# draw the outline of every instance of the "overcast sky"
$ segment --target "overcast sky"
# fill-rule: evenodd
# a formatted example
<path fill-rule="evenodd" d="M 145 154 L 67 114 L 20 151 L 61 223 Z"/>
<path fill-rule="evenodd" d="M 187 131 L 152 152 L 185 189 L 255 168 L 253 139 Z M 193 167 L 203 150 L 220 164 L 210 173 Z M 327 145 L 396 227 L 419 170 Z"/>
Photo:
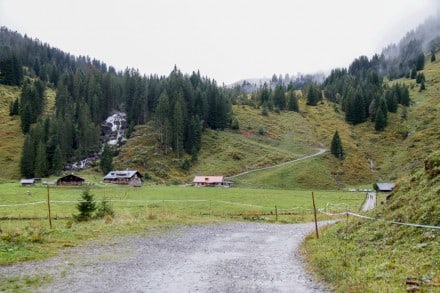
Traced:
<path fill-rule="evenodd" d="M 361 55 L 370 57 L 391 42 L 397 42 L 407 32 L 438 11 L 438 0 L 301 0 L 272 0 L 268 1 L 252 0 L 105 0 L 0 0 L 0 25 L 38 39 L 62 50 L 77 55 L 86 55 L 100 60 L 121 70 L 133 67 L 146 74 L 154 73 L 168 75 L 175 64 L 186 74 L 199 69 L 202 74 L 223 83 L 228 83 L 247 78 L 270 76 L 274 73 L 280 74 L 310 73 L 348 66 L 353 59 Z"/>

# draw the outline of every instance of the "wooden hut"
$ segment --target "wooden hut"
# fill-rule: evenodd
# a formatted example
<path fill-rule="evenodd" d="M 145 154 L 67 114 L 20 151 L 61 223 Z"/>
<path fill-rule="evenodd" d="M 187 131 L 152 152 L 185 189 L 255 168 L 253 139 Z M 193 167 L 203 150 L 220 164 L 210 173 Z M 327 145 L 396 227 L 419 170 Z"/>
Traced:
<path fill-rule="evenodd" d="M 67 175 L 58 179 L 56 183 L 58 185 L 79 186 L 80 186 L 84 184 L 85 183 L 85 179 L 79 176 L 72 174 L 68 174 L 70 175 Z"/>

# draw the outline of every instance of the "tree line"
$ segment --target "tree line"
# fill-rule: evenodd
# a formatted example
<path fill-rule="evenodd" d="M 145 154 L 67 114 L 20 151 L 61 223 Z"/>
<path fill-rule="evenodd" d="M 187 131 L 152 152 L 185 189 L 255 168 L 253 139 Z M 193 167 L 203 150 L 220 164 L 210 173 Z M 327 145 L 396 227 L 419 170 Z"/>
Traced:
<path fill-rule="evenodd" d="M 231 91 L 195 71 L 190 75 L 181 73 L 176 66 L 168 76 L 142 75 L 135 68 L 118 71 L 102 62 L 88 57 L 76 57 L 57 49 L 2 27 L 0 31 L 0 47 L 8 50 L 23 70 L 23 76 L 12 85 L 21 86 L 22 92 L 19 99 L 10 102 L 10 115 L 20 115 L 22 131 L 26 136 L 20 166 L 23 177 L 42 177 L 59 172 L 66 163 L 74 162 L 101 152 L 100 124 L 115 111 L 126 112 L 129 127 L 128 136 L 137 124 L 154 123 L 158 144 L 165 155 L 172 154 L 180 159 L 186 152 L 196 160 L 201 147 L 201 135 L 204 128 L 223 129 L 231 125 Z M 43 113 L 47 102 L 44 91 L 49 87 L 56 91 L 55 110 L 52 114 Z M 2 83 L 16 73 L 1 70 Z"/>

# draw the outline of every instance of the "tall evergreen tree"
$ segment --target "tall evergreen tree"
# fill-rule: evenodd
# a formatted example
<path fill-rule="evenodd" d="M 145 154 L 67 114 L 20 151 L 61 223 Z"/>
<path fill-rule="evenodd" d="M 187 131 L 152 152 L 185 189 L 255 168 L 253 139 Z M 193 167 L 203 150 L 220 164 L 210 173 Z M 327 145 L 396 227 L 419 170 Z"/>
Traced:
<path fill-rule="evenodd" d="M 33 178 L 34 176 L 34 168 L 35 154 L 35 150 L 34 145 L 31 139 L 30 135 L 26 135 L 22 151 L 22 153 L 20 161 L 20 169 L 21 175 L 25 178 Z"/>
<path fill-rule="evenodd" d="M 436 60 L 435 52 L 433 51 L 431 51 L 431 60 L 430 58 L 431 62 L 435 62 Z"/>
<path fill-rule="evenodd" d="M 101 155 L 100 162 L 100 167 L 104 175 L 110 172 L 113 168 L 113 152 L 108 144 L 105 144 L 104 147 L 103 151 Z"/>
<path fill-rule="evenodd" d="M 383 112 L 381 107 L 378 107 L 377 110 L 375 120 L 375 130 L 378 131 L 383 131 L 387 124 L 387 120 L 385 115 Z"/>
<path fill-rule="evenodd" d="M 306 95 L 307 105 L 315 106 L 319 103 L 318 102 L 322 100 L 322 95 L 321 90 L 318 85 L 312 84 L 310 84 L 304 88 L 306 88 Z"/>
<path fill-rule="evenodd" d="M 260 92 L 260 105 L 266 104 L 269 103 L 270 93 L 270 91 L 268 87 L 267 83 L 264 83 L 262 88 Z"/>
<path fill-rule="evenodd" d="M 298 101 L 295 93 L 294 90 L 290 90 L 287 99 L 287 107 L 289 111 L 299 112 L 299 110 Z"/>
<path fill-rule="evenodd" d="M 63 169 L 64 163 L 61 150 L 59 146 L 60 145 L 57 145 L 54 152 L 52 162 L 52 167 L 51 169 L 53 174 L 58 175 L 60 174 Z"/>
<path fill-rule="evenodd" d="M 183 149 L 184 130 L 184 123 L 185 119 L 184 114 L 184 104 L 182 95 L 179 95 L 176 101 L 174 106 L 173 121 L 173 136 L 174 136 L 173 140 L 174 150 L 177 156 L 179 159 Z"/>
<path fill-rule="evenodd" d="M 398 104 L 396 95 L 394 91 L 390 90 L 386 92 L 385 97 L 386 102 L 388 111 L 392 113 L 396 113 L 397 112 Z"/>
<path fill-rule="evenodd" d="M 340 137 L 338 131 L 335 131 L 331 143 L 331 153 L 337 158 L 341 160 L 343 160 L 345 156 L 345 155 Z"/>
<path fill-rule="evenodd" d="M 39 142 L 36 150 L 35 163 L 35 176 L 39 178 L 45 177 L 47 175 L 48 171 L 47 159 L 46 148 L 45 144 L 43 142 Z"/>
<path fill-rule="evenodd" d="M 286 105 L 286 100 L 284 88 L 282 85 L 277 85 L 275 88 L 273 95 L 273 102 L 274 106 L 278 108 L 281 112 L 282 111 L 285 109 Z"/>

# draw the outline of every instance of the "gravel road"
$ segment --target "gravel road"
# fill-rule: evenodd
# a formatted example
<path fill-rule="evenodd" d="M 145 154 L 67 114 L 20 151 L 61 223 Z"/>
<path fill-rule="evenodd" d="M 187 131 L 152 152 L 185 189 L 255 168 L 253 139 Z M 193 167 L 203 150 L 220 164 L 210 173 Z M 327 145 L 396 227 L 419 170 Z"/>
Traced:
<path fill-rule="evenodd" d="M 37 290 L 43 292 L 330 292 L 329 288 L 317 283 L 304 269 L 304 264 L 298 252 L 299 245 L 306 235 L 314 230 L 313 223 L 299 224 L 272 224 L 237 222 L 239 223 L 216 224 L 200 226 L 178 226 L 163 233 L 151 236 L 131 236 L 115 239 L 110 243 L 101 244 L 92 243 L 64 250 L 57 256 L 47 260 L 0 267 L 0 275 L 6 277 L 43 274 L 52 276 L 53 282 L 46 284 Z"/>

